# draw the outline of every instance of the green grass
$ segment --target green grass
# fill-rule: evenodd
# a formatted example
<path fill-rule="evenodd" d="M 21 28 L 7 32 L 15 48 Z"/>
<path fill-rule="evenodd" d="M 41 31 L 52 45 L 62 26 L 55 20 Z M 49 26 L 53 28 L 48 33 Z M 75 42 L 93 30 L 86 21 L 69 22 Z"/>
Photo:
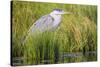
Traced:
<path fill-rule="evenodd" d="M 85 53 L 89 51 L 97 51 L 97 7 L 92 5 L 82 5 L 66 4 L 48 3 L 29 2 L 17 1 L 13 1 L 12 4 L 12 56 L 13 58 L 18 57 L 24 57 L 22 64 L 39 64 L 54 63 L 71 62 L 91 61 L 96 61 L 97 58 L 96 55 L 93 55 L 89 54 L 88 56 L 84 56 Z M 29 29 L 34 22 L 42 16 L 51 12 L 51 11 L 56 8 L 62 9 L 66 11 L 72 12 L 72 14 L 68 15 L 63 15 L 61 24 L 60 25 L 56 31 L 52 32 L 45 32 L 41 34 L 38 34 L 34 36 L 29 36 L 27 40 L 24 45 L 22 45 L 21 40 L 26 34 Z M 64 52 L 69 53 L 74 53 L 81 52 L 83 55 L 79 57 L 71 58 L 66 58 L 62 59 L 62 57 L 61 57 Z M 45 60 L 50 60 L 47 62 L 45 62 Z"/>

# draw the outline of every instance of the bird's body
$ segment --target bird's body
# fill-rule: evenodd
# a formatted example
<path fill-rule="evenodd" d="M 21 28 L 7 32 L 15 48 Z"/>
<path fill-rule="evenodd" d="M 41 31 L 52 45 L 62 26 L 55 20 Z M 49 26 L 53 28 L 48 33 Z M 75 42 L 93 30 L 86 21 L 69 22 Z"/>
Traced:
<path fill-rule="evenodd" d="M 39 32 L 52 31 L 56 30 L 56 29 L 59 25 L 61 21 L 61 16 L 62 14 L 66 14 L 67 13 L 59 9 L 55 9 L 54 11 L 49 14 L 48 14 L 44 16 L 43 16 L 39 19 L 32 25 L 27 33 L 26 37 L 25 35 L 25 39 L 24 42 L 28 37 L 30 35 L 34 35 L 34 33 Z"/>
<path fill-rule="evenodd" d="M 37 31 L 42 32 L 43 32 L 47 30 L 49 30 L 53 27 L 54 19 L 53 17 L 49 15 L 44 15 L 46 16 L 43 16 L 33 24 L 31 28 L 30 28 L 28 33 L 33 33 Z"/>
<path fill-rule="evenodd" d="M 57 28 L 61 21 L 61 16 L 53 16 L 52 14 L 48 14 L 48 15 L 43 16 L 33 24 L 29 30 L 28 34 L 29 33 L 32 33 L 37 31 L 41 32 L 48 31 L 46 30 L 52 31 L 56 29 Z"/>

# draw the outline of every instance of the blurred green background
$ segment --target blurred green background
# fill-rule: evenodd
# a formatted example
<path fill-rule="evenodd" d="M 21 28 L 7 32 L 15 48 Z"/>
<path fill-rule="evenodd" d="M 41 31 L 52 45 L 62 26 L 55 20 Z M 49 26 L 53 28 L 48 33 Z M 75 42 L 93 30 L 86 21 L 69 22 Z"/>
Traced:
<path fill-rule="evenodd" d="M 11 2 L 12 12 L 12 18 L 11 16 L 12 24 L 11 22 L 12 26 L 12 65 L 38 64 L 49 64 L 56 63 L 71 62 L 75 62 L 92 61 L 96 61 L 97 59 L 97 53 L 96 55 L 97 49 L 97 6 L 93 5 L 88 5 L 70 4 L 51 3 L 33 2 L 17 1 L 13 1 Z M 72 14 L 68 15 L 64 15 L 63 14 L 61 23 L 59 27 L 56 31 L 52 32 L 45 32 L 36 36 L 30 36 L 23 46 L 21 40 L 26 34 L 29 29 L 33 24 L 36 20 L 37 20 L 42 16 L 46 14 L 49 14 L 55 8 L 64 10 L 65 11 L 72 12 Z M 79 56 L 67 56 L 70 55 L 77 55 L 77 52 Z"/>

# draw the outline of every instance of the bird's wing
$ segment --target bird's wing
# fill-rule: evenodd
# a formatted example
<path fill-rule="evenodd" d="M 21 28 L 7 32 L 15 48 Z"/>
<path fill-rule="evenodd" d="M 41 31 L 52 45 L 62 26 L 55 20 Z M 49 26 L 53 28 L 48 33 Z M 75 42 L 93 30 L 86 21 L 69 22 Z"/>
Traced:
<path fill-rule="evenodd" d="M 43 16 L 33 24 L 29 31 L 29 33 L 32 33 L 38 31 L 43 32 L 50 29 L 52 27 L 54 19 L 49 15 L 44 15 L 46 16 Z"/>
<path fill-rule="evenodd" d="M 30 28 L 23 40 L 23 45 L 24 43 L 27 39 L 29 35 L 35 35 L 33 34 L 37 32 L 37 31 L 41 32 L 45 32 L 44 31 L 52 29 L 54 19 L 49 15 L 44 15 L 46 16 L 43 16 L 34 23 Z"/>

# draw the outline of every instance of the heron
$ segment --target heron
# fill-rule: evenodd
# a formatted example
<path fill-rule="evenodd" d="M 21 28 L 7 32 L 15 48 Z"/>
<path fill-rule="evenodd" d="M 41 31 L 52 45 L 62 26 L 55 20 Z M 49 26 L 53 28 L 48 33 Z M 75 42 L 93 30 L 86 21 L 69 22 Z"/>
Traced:
<path fill-rule="evenodd" d="M 53 11 L 48 14 L 41 17 L 32 25 L 28 31 L 27 36 L 26 34 L 25 40 L 26 40 L 28 36 L 34 34 L 35 32 L 39 32 L 52 31 L 56 30 L 60 24 L 62 19 L 62 15 L 65 14 L 70 14 L 70 12 L 65 12 L 64 10 L 58 9 L 54 9 Z"/>

